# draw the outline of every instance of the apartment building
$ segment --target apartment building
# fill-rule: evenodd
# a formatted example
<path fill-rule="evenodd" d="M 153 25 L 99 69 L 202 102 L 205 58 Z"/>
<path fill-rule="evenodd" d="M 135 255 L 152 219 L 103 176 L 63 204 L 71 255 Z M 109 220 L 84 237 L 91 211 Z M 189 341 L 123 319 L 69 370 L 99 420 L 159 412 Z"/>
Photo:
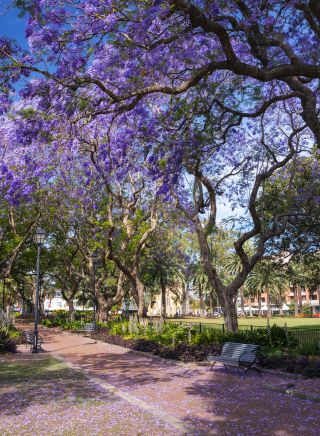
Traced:
<path fill-rule="evenodd" d="M 244 308 L 246 313 L 252 312 L 254 313 L 259 312 L 259 306 L 262 314 L 267 314 L 269 309 L 273 313 L 278 313 L 282 311 L 287 312 L 291 309 L 292 310 L 294 304 L 296 303 L 300 312 L 303 305 L 309 305 L 313 314 L 317 314 L 320 313 L 320 289 L 318 290 L 312 291 L 304 287 L 296 286 L 291 286 L 284 294 L 281 299 L 269 296 L 267 292 L 261 293 L 261 296 L 253 296 L 244 299 Z M 241 311 L 241 298 L 239 295 L 237 300 L 239 312 Z"/>

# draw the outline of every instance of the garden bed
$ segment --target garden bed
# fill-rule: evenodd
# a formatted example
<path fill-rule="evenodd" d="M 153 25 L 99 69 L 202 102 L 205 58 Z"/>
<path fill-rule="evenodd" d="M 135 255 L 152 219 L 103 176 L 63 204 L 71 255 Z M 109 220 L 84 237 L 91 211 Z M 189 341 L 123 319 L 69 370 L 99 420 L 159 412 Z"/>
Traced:
<path fill-rule="evenodd" d="M 96 333 L 92 333 L 89 337 L 108 343 L 143 352 L 149 352 L 164 358 L 177 360 L 185 362 L 199 362 L 205 360 L 209 353 L 219 354 L 221 350 L 221 345 L 217 344 L 205 345 L 195 345 L 182 342 L 175 345 L 168 345 L 159 343 L 154 341 L 141 338 L 132 339 L 121 337 L 120 335 L 110 334 L 108 329 L 99 329 Z"/>
<path fill-rule="evenodd" d="M 209 353 L 220 355 L 223 343 L 228 342 L 235 342 L 256 344 L 260 346 L 257 364 L 264 368 L 296 374 L 298 373 L 310 377 L 320 377 L 320 351 L 316 343 L 299 344 L 290 331 L 276 325 L 269 328 L 259 328 L 251 330 L 241 330 L 235 333 L 214 329 L 208 329 L 201 332 L 197 331 L 192 324 L 178 324 L 167 322 L 157 319 L 152 321 L 146 320 L 140 323 L 136 317 L 132 316 L 128 320 L 120 318 L 107 323 L 98 323 L 98 331 L 89 335 L 93 338 L 112 344 L 139 351 L 152 353 L 163 358 L 176 360 L 184 362 L 198 362 L 205 361 Z M 43 324 L 49 328 L 56 327 L 80 333 L 81 325 L 78 320 L 71 323 L 62 315 L 51 320 L 44 320 Z"/>

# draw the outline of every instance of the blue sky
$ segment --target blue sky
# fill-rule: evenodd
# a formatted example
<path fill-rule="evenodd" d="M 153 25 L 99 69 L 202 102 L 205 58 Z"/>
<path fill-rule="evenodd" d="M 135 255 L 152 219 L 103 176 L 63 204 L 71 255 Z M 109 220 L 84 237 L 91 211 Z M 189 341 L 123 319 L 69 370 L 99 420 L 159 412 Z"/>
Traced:
<path fill-rule="evenodd" d="M 1 36 L 5 35 L 18 41 L 20 45 L 26 47 L 27 45 L 24 33 L 25 31 L 25 18 L 19 18 L 16 10 L 11 10 L 7 12 L 4 4 L 0 0 L 0 32 Z"/>

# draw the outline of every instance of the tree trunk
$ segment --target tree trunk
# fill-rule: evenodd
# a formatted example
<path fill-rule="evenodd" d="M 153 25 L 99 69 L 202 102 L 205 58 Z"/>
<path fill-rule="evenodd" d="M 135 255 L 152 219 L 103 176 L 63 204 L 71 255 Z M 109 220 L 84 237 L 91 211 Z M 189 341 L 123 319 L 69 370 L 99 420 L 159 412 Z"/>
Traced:
<path fill-rule="evenodd" d="M 204 302 L 203 289 L 201 284 L 199 284 L 199 298 L 200 310 L 200 314 L 203 318 L 204 314 Z"/>
<path fill-rule="evenodd" d="M 69 318 L 70 322 L 73 322 L 75 319 L 75 310 L 74 305 L 73 298 L 71 298 L 67 300 L 67 302 L 69 310 Z"/>
<path fill-rule="evenodd" d="M 236 305 L 236 301 L 232 298 L 225 298 L 224 300 L 224 304 L 223 308 L 225 325 L 227 331 L 234 332 L 238 330 L 237 314 Z"/>
<path fill-rule="evenodd" d="M 109 312 L 112 307 L 117 304 L 123 299 L 124 295 L 124 272 L 120 271 L 117 284 L 117 290 L 115 295 L 111 298 L 106 301 L 105 310 L 106 321 L 109 317 Z"/>
<path fill-rule="evenodd" d="M 267 312 L 267 316 L 270 318 L 272 315 L 271 304 L 270 297 L 270 293 L 271 292 L 267 291 L 267 308 L 268 308 Z"/>
<path fill-rule="evenodd" d="M 210 292 L 209 297 L 209 303 L 210 313 L 212 316 L 214 311 L 213 296 L 213 292 Z"/>
<path fill-rule="evenodd" d="M 301 309 L 302 305 L 302 301 L 301 288 L 300 286 L 297 287 L 298 291 L 298 301 L 299 309 Z"/>
<path fill-rule="evenodd" d="M 182 287 L 182 317 L 185 317 L 186 315 L 186 309 L 188 294 L 188 285 L 186 282 Z"/>
<path fill-rule="evenodd" d="M 225 319 L 225 326 L 228 331 L 237 331 L 238 327 L 236 304 L 236 298 L 238 290 L 243 283 L 239 287 L 231 292 L 229 292 L 227 287 L 223 285 L 214 268 L 211 261 L 211 255 L 206 235 L 199 220 L 195 225 L 197 235 L 201 254 L 201 263 L 211 285 L 216 292 L 217 297 L 224 313 Z"/>
<path fill-rule="evenodd" d="M 296 318 L 299 314 L 299 306 L 298 302 L 297 287 L 295 284 L 293 287 L 294 292 L 294 296 L 295 312 L 295 313 Z"/>
<path fill-rule="evenodd" d="M 258 316 L 260 317 L 262 316 L 262 312 L 261 307 L 262 306 L 261 303 L 261 294 L 259 291 L 258 296 Z"/>
<path fill-rule="evenodd" d="M 160 276 L 161 295 L 161 318 L 164 319 L 167 317 L 166 306 L 166 288 L 165 283 L 162 272 Z"/>
<path fill-rule="evenodd" d="M 148 317 L 147 316 L 147 309 L 145 305 L 145 289 L 143 284 L 137 276 L 136 278 L 136 289 L 138 297 L 138 316 L 140 319 Z"/>
<path fill-rule="evenodd" d="M 281 295 L 280 294 L 278 298 L 279 312 L 279 316 L 284 316 L 283 307 L 283 303 Z"/>
<path fill-rule="evenodd" d="M 240 298 L 241 312 L 241 316 L 244 317 L 245 317 L 245 302 L 244 289 L 242 285 L 240 288 Z"/>

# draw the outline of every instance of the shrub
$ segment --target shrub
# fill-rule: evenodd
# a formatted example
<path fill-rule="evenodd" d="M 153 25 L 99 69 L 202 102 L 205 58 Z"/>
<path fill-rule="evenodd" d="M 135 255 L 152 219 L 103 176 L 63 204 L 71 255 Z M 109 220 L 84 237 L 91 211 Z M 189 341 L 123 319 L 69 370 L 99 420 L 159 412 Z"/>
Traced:
<path fill-rule="evenodd" d="M 1 328 L 0 331 L 0 352 L 8 351 L 11 352 L 15 352 L 16 350 L 16 340 L 20 337 L 19 333 L 14 332 L 11 330 L 7 328 Z"/>
<path fill-rule="evenodd" d="M 49 328 L 54 327 L 54 324 L 53 320 L 48 319 L 44 319 L 42 320 L 41 321 L 41 325 L 42 325 Z"/>
<path fill-rule="evenodd" d="M 302 344 L 298 346 L 297 351 L 299 354 L 306 356 L 313 355 L 311 356 L 320 355 L 320 351 L 317 344 L 313 343 L 305 343 L 307 344 Z"/>
<path fill-rule="evenodd" d="M 81 330 L 83 327 L 83 323 L 82 325 L 81 321 L 67 321 L 61 326 L 63 329 L 70 330 Z"/>
<path fill-rule="evenodd" d="M 305 376 L 310 377 L 320 377 L 320 359 L 318 358 L 309 358 L 308 361 L 307 365 L 303 366 L 301 369 L 302 372 Z"/>
<path fill-rule="evenodd" d="M 118 322 L 118 321 L 116 322 L 112 322 L 108 325 L 110 325 L 109 329 L 111 334 L 120 335 L 125 335 L 128 331 L 128 321 Z"/>
<path fill-rule="evenodd" d="M 236 332 L 225 332 L 215 329 L 208 329 L 201 333 L 197 333 L 192 339 L 192 343 L 200 345 L 201 344 L 208 344 L 212 343 L 221 344 L 225 342 L 229 342 L 250 343 L 262 346 L 271 346 L 268 334 L 266 328 L 259 328 L 252 330 L 244 330 Z M 271 328 L 272 347 L 287 346 L 287 340 L 285 330 L 281 327 L 274 325 Z M 296 343 L 291 333 L 287 332 L 290 339 L 291 345 L 295 345 Z"/>
<path fill-rule="evenodd" d="M 312 308 L 309 303 L 304 303 L 302 306 L 301 311 L 303 315 L 310 316 L 312 313 Z"/>

